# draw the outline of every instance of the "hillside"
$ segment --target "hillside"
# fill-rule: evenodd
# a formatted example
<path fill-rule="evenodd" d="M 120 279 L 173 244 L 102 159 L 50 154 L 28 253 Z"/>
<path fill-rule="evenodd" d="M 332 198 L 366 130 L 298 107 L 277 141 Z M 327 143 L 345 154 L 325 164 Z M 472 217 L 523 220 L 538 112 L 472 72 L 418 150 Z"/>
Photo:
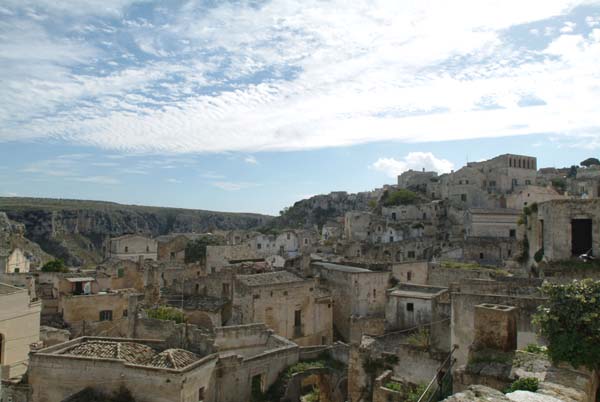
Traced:
<path fill-rule="evenodd" d="M 328 221 L 334 218 L 344 216 L 345 212 L 356 210 L 370 210 L 377 202 L 383 191 L 372 191 L 351 194 L 344 192 L 333 192 L 329 194 L 318 195 L 296 202 L 290 207 L 283 210 L 280 216 L 271 221 L 268 226 L 276 228 L 311 228 L 315 226 L 320 227 Z"/>
<path fill-rule="evenodd" d="M 263 226 L 272 220 L 272 216 L 248 213 L 230 213 L 188 209 L 125 205 L 111 202 L 56 199 L 9 197 L 0 197 L 0 211 L 5 212 L 10 219 L 25 226 L 25 237 L 39 244 L 45 252 L 64 259 L 70 265 L 87 265 L 100 261 L 103 242 L 107 238 L 129 233 L 139 232 L 154 236 L 177 232 L 204 232 L 216 230 L 247 229 Z"/>

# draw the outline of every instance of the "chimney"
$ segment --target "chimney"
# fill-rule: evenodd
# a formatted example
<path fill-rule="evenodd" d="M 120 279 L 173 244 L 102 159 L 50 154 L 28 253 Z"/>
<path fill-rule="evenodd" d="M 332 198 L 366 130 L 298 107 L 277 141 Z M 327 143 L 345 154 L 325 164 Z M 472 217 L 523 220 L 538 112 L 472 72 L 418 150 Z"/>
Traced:
<path fill-rule="evenodd" d="M 517 328 L 518 308 L 511 306 L 492 304 L 481 304 L 475 306 L 474 317 L 474 328 L 475 332 L 472 350 L 495 350 L 505 352 L 513 352 L 517 346 Z"/>

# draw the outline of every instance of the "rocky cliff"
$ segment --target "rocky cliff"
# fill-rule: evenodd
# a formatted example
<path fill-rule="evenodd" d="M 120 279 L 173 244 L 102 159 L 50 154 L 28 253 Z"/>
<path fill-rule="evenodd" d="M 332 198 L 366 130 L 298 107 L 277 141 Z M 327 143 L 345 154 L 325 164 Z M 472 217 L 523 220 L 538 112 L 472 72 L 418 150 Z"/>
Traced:
<path fill-rule="evenodd" d="M 292 206 L 281 211 L 281 215 L 270 222 L 269 226 L 280 228 L 311 228 L 315 226 L 320 227 L 328 221 L 338 217 L 342 217 L 346 212 L 356 210 L 369 210 L 376 205 L 383 192 L 383 188 L 369 192 L 363 192 L 351 194 L 346 192 L 334 192 L 323 195 L 318 195 L 297 202 Z"/>
<path fill-rule="evenodd" d="M 28 198 L 10 198 L 0 197 L 0 211 L 5 212 L 10 219 L 24 225 L 26 238 L 39 244 L 43 250 L 57 257 L 62 258 L 70 265 L 86 265 L 99 262 L 102 257 L 100 251 L 106 238 L 129 233 L 142 233 L 153 236 L 177 232 L 205 232 L 217 230 L 248 229 L 265 225 L 273 218 L 265 215 L 246 213 L 229 213 L 198 210 L 125 205 L 109 202 Z"/>

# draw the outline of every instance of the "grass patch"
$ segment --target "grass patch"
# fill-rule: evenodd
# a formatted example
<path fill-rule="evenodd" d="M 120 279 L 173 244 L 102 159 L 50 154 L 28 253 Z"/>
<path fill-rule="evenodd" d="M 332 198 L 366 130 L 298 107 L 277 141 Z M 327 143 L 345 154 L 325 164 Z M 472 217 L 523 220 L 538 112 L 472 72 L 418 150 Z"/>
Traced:
<path fill-rule="evenodd" d="M 445 268 L 451 269 L 470 270 L 486 270 L 493 271 L 498 274 L 505 275 L 509 275 L 508 271 L 502 269 L 494 266 L 475 264 L 477 263 L 470 263 L 454 261 L 440 261 L 440 267 Z"/>

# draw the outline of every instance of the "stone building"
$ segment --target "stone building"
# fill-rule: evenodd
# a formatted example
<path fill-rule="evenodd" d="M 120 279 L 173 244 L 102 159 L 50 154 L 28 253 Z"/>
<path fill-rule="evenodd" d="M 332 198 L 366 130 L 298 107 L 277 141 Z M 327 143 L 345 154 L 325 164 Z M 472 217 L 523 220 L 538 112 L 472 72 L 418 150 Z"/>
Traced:
<path fill-rule="evenodd" d="M 135 261 L 150 259 L 151 260 L 157 260 L 157 240 L 140 235 L 134 234 L 129 234 L 110 239 L 108 243 L 107 253 L 106 257 L 111 258 L 125 259 Z"/>
<path fill-rule="evenodd" d="M 566 200 L 553 200 L 538 204 L 527 218 L 527 235 L 529 243 L 529 253 L 531 258 L 542 249 L 545 261 L 556 261 L 565 260 L 588 253 L 600 258 L 600 199 L 568 199 Z"/>
<path fill-rule="evenodd" d="M 436 180 L 438 176 L 437 172 L 431 171 L 425 171 L 424 169 L 421 171 L 416 171 L 411 169 L 404 172 L 398 176 L 398 181 L 397 183 L 399 188 L 408 189 L 415 191 L 425 192 L 432 180 Z"/>
<path fill-rule="evenodd" d="M 115 333 L 123 333 L 121 326 L 127 325 L 127 320 L 129 312 L 130 301 L 130 297 L 136 297 L 137 293 L 136 289 L 120 289 L 91 294 L 61 294 L 58 300 L 58 309 L 64 322 L 68 324 L 75 333 L 82 333 L 91 334 L 105 331 L 109 328 L 114 328 Z"/>
<path fill-rule="evenodd" d="M 364 241 L 368 239 L 369 235 L 369 229 L 373 216 L 370 212 L 356 211 L 346 212 L 344 219 L 344 238 L 348 241 Z"/>
<path fill-rule="evenodd" d="M 315 262 L 311 265 L 315 275 L 319 276 L 321 285 L 330 290 L 333 301 L 333 325 L 335 329 L 344 340 L 351 342 L 359 342 L 363 333 L 375 334 L 383 333 L 386 298 L 386 291 L 389 286 L 390 272 L 379 272 L 351 266 L 321 262 Z"/>
<path fill-rule="evenodd" d="M 527 156 L 508 154 L 504 154 L 486 161 L 469 163 L 464 167 L 455 172 L 440 176 L 436 191 L 442 199 L 449 199 L 453 204 L 465 207 L 490 208 L 505 207 L 505 200 L 501 197 L 513 192 L 520 187 L 536 184 L 537 172 L 537 163 L 536 158 Z"/>
<path fill-rule="evenodd" d="M 32 354 L 28 378 L 33 402 L 51 402 L 60 401 L 85 389 L 96 387 L 107 392 L 114 392 L 125 386 L 135 400 L 162 402 L 235 402 L 250 400 L 252 392 L 258 390 L 264 392 L 275 382 L 283 370 L 299 360 L 298 345 L 274 334 L 263 325 L 230 326 L 215 329 L 212 344 L 203 352 L 199 350 L 192 351 L 173 345 L 171 341 L 125 338 L 110 338 L 84 337 L 43 349 Z M 168 336 L 172 340 L 171 334 L 161 332 L 151 336 L 156 339 L 156 335 Z"/>
<path fill-rule="evenodd" d="M 526 207 L 530 206 L 536 203 L 539 203 L 556 199 L 565 199 L 566 196 L 559 194 L 556 190 L 551 187 L 546 187 L 531 185 L 522 187 L 506 197 L 506 208 L 522 211 Z"/>
<path fill-rule="evenodd" d="M 465 238 L 474 237 L 503 238 L 517 238 L 518 222 L 520 215 L 520 211 L 511 209 L 501 208 L 492 209 L 470 208 L 465 212 Z"/>
<path fill-rule="evenodd" d="M 108 259 L 96 267 L 95 278 L 99 289 L 118 289 L 133 288 L 141 292 L 144 290 L 144 265 L 130 260 L 112 259 Z"/>
<path fill-rule="evenodd" d="M 0 283 L 0 380 L 6 380 L 21 376 L 26 372 L 27 368 L 30 345 L 38 343 L 40 334 L 40 323 L 41 303 L 36 300 L 32 300 L 27 290 Z"/>
<path fill-rule="evenodd" d="M 449 298 L 448 288 L 408 284 L 400 284 L 395 287 L 387 291 L 388 300 L 387 301 L 385 314 L 386 320 L 386 329 L 392 331 L 410 329 L 424 325 L 428 325 L 435 320 L 439 320 L 442 315 L 446 318 L 450 317 Z"/>
<path fill-rule="evenodd" d="M 250 275 L 238 275 L 236 278 L 232 304 L 233 316 L 233 322 L 240 324 L 263 322 L 279 335 L 287 338 L 302 346 L 326 344 L 330 344 L 333 339 L 333 312 L 331 295 L 327 290 L 322 288 L 312 279 L 304 279 L 292 273 L 285 271 L 281 271 Z"/>
<path fill-rule="evenodd" d="M 167 261 L 184 263 L 185 259 L 185 249 L 192 239 L 184 234 L 173 234 L 169 235 L 164 235 L 156 238 L 157 246 L 157 261 Z"/>
<path fill-rule="evenodd" d="M 7 273 L 26 273 L 30 271 L 30 262 L 24 252 L 19 248 L 14 248 L 12 251 L 5 255 L 0 255 L 0 272 Z"/>
<path fill-rule="evenodd" d="M 596 198 L 600 197 L 600 166 L 594 165 L 586 168 L 580 167 L 577 171 L 576 177 L 567 179 L 567 189 L 569 194 L 575 196 L 582 198 Z"/>

